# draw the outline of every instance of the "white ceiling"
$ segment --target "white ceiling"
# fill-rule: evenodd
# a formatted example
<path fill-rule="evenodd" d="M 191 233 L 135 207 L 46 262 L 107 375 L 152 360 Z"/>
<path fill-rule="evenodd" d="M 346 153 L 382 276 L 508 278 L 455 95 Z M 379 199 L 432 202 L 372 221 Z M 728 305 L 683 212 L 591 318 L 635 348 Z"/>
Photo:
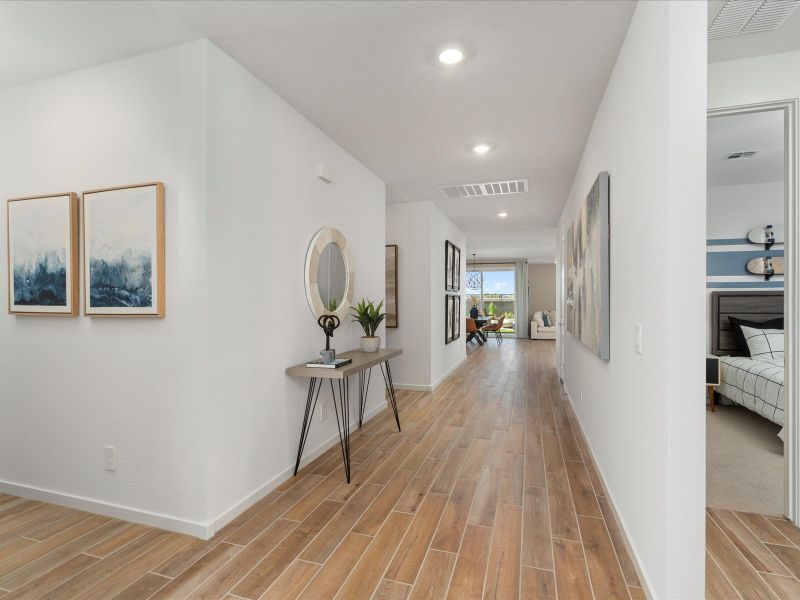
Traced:
<path fill-rule="evenodd" d="M 708 62 L 718 62 L 739 59 L 748 57 L 796 50 L 800 50 L 800 9 L 796 9 L 778 30 L 766 32 L 753 33 L 711 40 L 708 43 Z M 708 0 L 708 24 L 714 19 L 724 4 L 724 0 Z"/>
<path fill-rule="evenodd" d="M 784 171 L 784 117 L 782 111 L 769 111 L 765 112 L 708 118 L 707 158 L 708 172 L 707 186 L 736 185 L 782 181 Z M 722 158 L 729 153 L 756 149 L 759 153 L 749 159 L 726 161 Z"/>
<path fill-rule="evenodd" d="M 533 260 L 553 258 L 555 247 L 554 227 L 567 194 L 588 132 L 635 7 L 634 1 L 587 1 L 463 2 L 18 2 L 0 4 L 0 88 L 204 37 L 210 38 L 388 183 L 391 201 L 432 201 L 467 234 L 469 250 L 483 256 L 522 256 Z M 494 198 L 447 200 L 438 189 L 439 185 L 528 177 L 529 193 Z M 466 44 L 471 51 L 465 64 L 449 68 L 436 65 L 435 52 L 441 43 L 453 40 Z M 490 141 L 496 148 L 482 157 L 468 150 L 477 141 Z M 502 211 L 510 214 L 504 221 L 495 215 Z"/>

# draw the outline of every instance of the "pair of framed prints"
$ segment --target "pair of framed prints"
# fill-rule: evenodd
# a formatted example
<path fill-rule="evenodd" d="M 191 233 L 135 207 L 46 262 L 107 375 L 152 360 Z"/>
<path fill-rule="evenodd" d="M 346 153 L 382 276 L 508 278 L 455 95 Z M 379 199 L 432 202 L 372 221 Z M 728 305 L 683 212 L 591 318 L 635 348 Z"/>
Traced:
<path fill-rule="evenodd" d="M 451 242 L 448 239 L 445 243 L 445 291 L 452 292 L 460 290 L 460 262 L 461 250 Z"/>
<path fill-rule="evenodd" d="M 163 318 L 165 314 L 164 219 L 164 185 L 159 182 L 84 191 L 80 208 L 82 227 L 79 227 L 79 203 L 77 193 L 68 193 L 10 199 L 7 204 L 8 276 L 8 313 L 14 315 L 78 316 L 80 303 L 79 266 L 82 262 L 84 286 L 83 295 L 84 314 L 88 316 L 134 316 Z M 83 247 L 79 249 L 79 228 L 83 234 Z"/>

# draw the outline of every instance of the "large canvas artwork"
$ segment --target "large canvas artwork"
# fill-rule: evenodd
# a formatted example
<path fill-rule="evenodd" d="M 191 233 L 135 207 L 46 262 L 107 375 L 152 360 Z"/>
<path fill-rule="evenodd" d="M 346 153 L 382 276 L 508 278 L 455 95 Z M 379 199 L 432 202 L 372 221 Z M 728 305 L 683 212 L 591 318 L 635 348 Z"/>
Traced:
<path fill-rule="evenodd" d="M 567 234 L 565 263 L 566 267 L 566 315 L 567 329 L 570 333 L 602 359 L 610 359 L 610 303 L 609 270 L 609 174 L 603 171 L 595 181 L 574 222 L 568 227 Z"/>
<path fill-rule="evenodd" d="M 164 196 L 161 182 L 92 191 L 83 193 L 85 297 L 85 314 L 92 316 L 148 316 L 163 317 L 165 313 L 164 262 Z"/>
<path fill-rule="evenodd" d="M 398 253 L 398 245 L 385 245 L 385 263 L 386 277 L 385 281 L 386 289 L 386 302 L 385 306 L 386 316 L 385 322 L 387 328 L 398 328 L 398 289 L 397 285 Z"/>
<path fill-rule="evenodd" d="M 55 195 L 12 199 L 7 202 L 8 268 L 8 309 L 10 314 L 25 315 L 78 315 L 78 214 L 77 197 L 73 192 Z"/>

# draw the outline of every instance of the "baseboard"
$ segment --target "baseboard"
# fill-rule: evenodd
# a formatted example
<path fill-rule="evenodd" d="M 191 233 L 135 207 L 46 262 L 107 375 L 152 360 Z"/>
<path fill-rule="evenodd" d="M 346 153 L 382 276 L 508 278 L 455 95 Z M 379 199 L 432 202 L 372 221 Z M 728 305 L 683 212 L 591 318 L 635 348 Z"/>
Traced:
<path fill-rule="evenodd" d="M 204 522 L 200 521 L 193 521 L 170 515 L 166 515 L 65 493 L 7 481 L 0 480 L 0 492 L 20 497 L 59 505 L 122 520 L 189 535 L 206 540 L 258 501 L 293 476 L 295 465 L 291 465 L 216 517 Z M 306 465 L 339 443 L 338 432 L 311 451 L 305 452 L 301 467 Z M 364 423 L 388 407 L 380 402 L 379 405 L 365 412 Z M 355 431 L 358 427 L 357 418 L 350 430 Z"/>
<path fill-rule="evenodd" d="M 432 384 L 428 385 L 401 383 L 394 382 L 393 384 L 396 389 L 412 391 L 434 392 L 438 387 L 442 383 L 467 360 L 466 355 L 453 366 L 449 369 Z"/>
<path fill-rule="evenodd" d="M 185 534 L 204 539 L 208 539 L 212 536 L 210 523 L 187 520 L 179 517 L 152 512 L 112 503 L 22 484 L 0 480 L 0 492 L 20 497 L 54 504 L 118 519 L 142 524 L 158 528 Z"/>
<path fill-rule="evenodd" d="M 642 562 L 640 556 L 631 540 L 630 534 L 624 520 L 617 510 L 615 501 L 597 460 L 590 441 L 578 420 L 578 414 L 575 409 L 575 405 L 565 385 L 564 384 L 563 389 L 572 407 L 572 411 L 576 418 L 576 425 L 580 428 L 582 437 L 586 444 L 587 450 L 592 458 L 593 466 L 604 488 L 610 509 L 613 517 L 622 535 L 624 543 L 629 554 L 632 558 L 632 563 L 647 598 L 654 598 L 652 591 L 653 587 L 646 573 L 641 566 Z"/>
<path fill-rule="evenodd" d="M 263 484 L 215 518 L 210 523 L 211 537 L 221 529 L 258 501 L 289 479 L 294 476 L 294 464 L 274 477 L 270 481 Z M 305 451 L 300 466 L 302 468 L 336 445 L 340 444 L 338 432 L 311 451 Z M 367 423 L 370 419 L 389 407 L 385 404 L 380 403 L 375 407 L 364 412 L 363 422 Z M 354 423 L 351 427 L 351 432 L 358 430 L 358 422 L 356 418 Z"/>

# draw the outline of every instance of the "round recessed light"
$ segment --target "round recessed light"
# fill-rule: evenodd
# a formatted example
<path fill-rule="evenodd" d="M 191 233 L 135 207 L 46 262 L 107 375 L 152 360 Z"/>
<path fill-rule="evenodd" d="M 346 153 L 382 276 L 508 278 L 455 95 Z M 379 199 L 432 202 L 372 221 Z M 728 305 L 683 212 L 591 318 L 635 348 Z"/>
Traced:
<path fill-rule="evenodd" d="M 479 154 L 484 154 L 491 150 L 491 146 L 489 144 L 483 143 L 479 143 L 475 145 L 474 145 L 472 149 L 474 153 Z"/>
<path fill-rule="evenodd" d="M 508 215 L 508 213 L 504 212 L 499 212 L 497 216 L 501 218 L 506 218 Z"/>
<path fill-rule="evenodd" d="M 438 57 L 439 62 L 446 65 L 454 65 L 460 63 L 464 58 L 464 51 L 454 47 L 444 48 L 439 54 Z"/>

